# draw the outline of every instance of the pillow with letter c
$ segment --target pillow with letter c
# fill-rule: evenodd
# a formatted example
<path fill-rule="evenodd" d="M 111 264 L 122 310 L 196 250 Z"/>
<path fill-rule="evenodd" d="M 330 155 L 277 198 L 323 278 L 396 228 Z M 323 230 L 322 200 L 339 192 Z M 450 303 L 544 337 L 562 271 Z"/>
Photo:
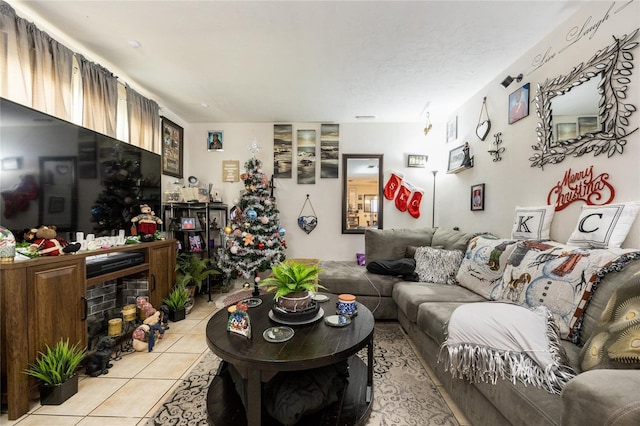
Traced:
<path fill-rule="evenodd" d="M 576 227 L 568 240 L 567 244 L 588 248 L 619 248 L 626 238 L 640 209 L 640 202 L 631 202 L 627 203 L 611 204 L 599 206 L 591 206 L 587 205 L 583 206 Z"/>

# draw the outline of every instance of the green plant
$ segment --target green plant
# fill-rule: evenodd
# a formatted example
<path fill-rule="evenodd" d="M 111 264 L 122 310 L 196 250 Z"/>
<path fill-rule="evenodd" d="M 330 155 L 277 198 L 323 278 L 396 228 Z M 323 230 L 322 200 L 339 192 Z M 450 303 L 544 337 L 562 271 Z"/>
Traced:
<path fill-rule="evenodd" d="M 182 285 L 176 285 L 168 296 L 163 301 L 171 310 L 176 311 L 184 308 L 187 303 L 189 299 L 189 293 L 187 289 Z"/>
<path fill-rule="evenodd" d="M 68 338 L 66 342 L 62 340 L 58 341 L 52 350 L 47 344 L 45 353 L 39 351 L 39 355 L 35 363 L 30 365 L 30 368 L 25 371 L 25 373 L 38 379 L 49 385 L 58 385 L 65 382 L 74 376 L 79 365 L 86 355 L 86 349 L 79 349 L 79 342 L 73 346 L 70 346 Z"/>
<path fill-rule="evenodd" d="M 272 267 L 272 275 L 260 281 L 260 286 L 265 287 L 268 292 L 275 291 L 274 300 L 289 294 L 306 291 L 314 291 L 318 288 L 326 289 L 323 286 L 318 284 L 318 275 L 321 270 L 316 264 L 305 264 L 290 260 L 286 260 Z"/>
<path fill-rule="evenodd" d="M 208 276 L 220 274 L 221 272 L 215 269 L 209 258 L 201 258 L 198 256 L 182 252 L 177 255 L 176 264 L 176 277 L 177 285 L 188 286 L 195 286 L 199 290 L 201 289 L 202 283 Z"/>

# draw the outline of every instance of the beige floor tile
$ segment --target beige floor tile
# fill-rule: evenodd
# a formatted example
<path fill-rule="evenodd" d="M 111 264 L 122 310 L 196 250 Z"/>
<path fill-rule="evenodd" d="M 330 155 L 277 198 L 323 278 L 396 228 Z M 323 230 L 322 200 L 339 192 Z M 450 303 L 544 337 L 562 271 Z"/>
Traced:
<path fill-rule="evenodd" d="M 188 353 L 201 354 L 208 349 L 206 339 L 204 333 L 198 334 L 191 333 L 181 337 L 178 341 L 165 351 L 167 353 Z"/>
<path fill-rule="evenodd" d="M 101 377 L 133 378 L 158 357 L 160 356 L 160 352 L 134 352 L 126 355 L 120 360 L 111 362 L 114 366 L 110 368 L 108 375 L 103 376 Z"/>
<path fill-rule="evenodd" d="M 134 426 L 138 424 L 143 418 L 135 417 L 108 417 L 90 416 L 85 418 L 76 425 L 78 426 Z"/>
<path fill-rule="evenodd" d="M 152 352 L 161 353 L 166 351 L 175 343 L 183 337 L 183 334 L 173 333 L 167 333 L 166 330 L 162 338 L 155 341 L 154 347 Z"/>
<path fill-rule="evenodd" d="M 45 425 L 50 426 L 60 426 L 75 425 L 82 420 L 82 416 L 68 416 L 46 415 L 37 415 L 33 414 L 26 417 L 17 424 L 23 426 L 41 426 Z"/>
<path fill-rule="evenodd" d="M 98 407 L 91 414 L 92 416 L 107 417 L 120 417 L 125 416 L 142 418 L 161 398 L 164 398 L 168 390 L 172 387 L 175 381 L 173 380 L 147 379 L 133 379 L 128 382 L 113 395 Z"/>
<path fill-rule="evenodd" d="M 146 415 L 147 420 L 151 419 L 164 403 L 164 398 L 163 398 L 159 400 L 158 400 L 156 404 L 152 407 Z M 167 391 L 167 395 L 172 395 L 178 388 L 182 382 L 181 380 L 177 380 L 171 388 Z"/>
<path fill-rule="evenodd" d="M 64 403 L 60 405 L 43 405 L 33 413 L 40 415 L 57 415 L 86 416 L 119 389 L 127 383 L 128 379 L 118 378 L 104 377 L 87 377 L 79 381 L 78 392 Z"/>
<path fill-rule="evenodd" d="M 199 354 L 181 353 L 163 353 L 138 374 L 135 378 L 144 379 L 178 379 L 187 371 L 191 368 L 193 364 L 199 356 Z"/>
<path fill-rule="evenodd" d="M 180 334 L 186 334 L 190 332 L 196 325 L 200 323 L 200 320 L 185 319 L 177 322 L 169 322 L 170 328 L 164 332 L 166 334 L 168 333 L 173 334 L 175 333 Z"/>

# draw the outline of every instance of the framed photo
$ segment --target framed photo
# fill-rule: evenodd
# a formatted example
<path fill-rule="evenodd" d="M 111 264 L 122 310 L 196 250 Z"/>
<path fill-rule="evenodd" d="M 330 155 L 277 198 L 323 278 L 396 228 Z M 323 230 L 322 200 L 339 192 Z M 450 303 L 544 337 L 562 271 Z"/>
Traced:
<path fill-rule="evenodd" d="M 577 127 L 576 123 L 558 123 L 556 126 L 557 141 L 562 141 L 571 139 L 576 138 L 577 134 Z"/>
<path fill-rule="evenodd" d="M 465 156 L 465 152 L 464 150 L 465 146 L 464 144 L 449 151 L 449 156 L 448 167 L 447 172 L 451 172 L 461 168 L 464 161 Z"/>
<path fill-rule="evenodd" d="M 22 169 L 23 163 L 23 157 L 6 157 L 8 158 L 3 158 L 1 161 L 1 169 L 4 170 L 17 170 Z"/>
<path fill-rule="evenodd" d="M 447 143 L 457 139 L 457 116 L 447 122 L 447 134 L 446 141 Z"/>
<path fill-rule="evenodd" d="M 583 135 L 587 133 L 595 133 L 601 131 L 602 127 L 598 123 L 598 116 L 590 116 L 588 117 L 578 117 L 578 135 Z"/>
<path fill-rule="evenodd" d="M 190 247 L 190 251 L 195 252 L 199 252 L 203 251 L 201 238 L 197 235 L 190 235 L 189 238 Z"/>
<path fill-rule="evenodd" d="M 471 186 L 471 202 L 470 207 L 471 211 L 479 211 L 484 210 L 485 188 L 485 183 Z"/>
<path fill-rule="evenodd" d="M 161 117 L 162 136 L 162 173 L 168 175 L 180 178 L 183 178 L 183 141 L 184 135 L 183 128 L 172 122 L 164 117 Z"/>
<path fill-rule="evenodd" d="M 195 230 L 196 228 L 196 219 L 193 217 L 185 217 L 181 218 L 181 229 L 184 230 Z"/>
<path fill-rule="evenodd" d="M 409 154 L 408 156 L 407 163 L 407 167 L 425 168 L 427 163 L 428 157 L 427 155 L 417 155 Z"/>
<path fill-rule="evenodd" d="M 209 151 L 223 151 L 223 131 L 214 130 L 216 131 L 208 131 L 207 146 Z"/>
<path fill-rule="evenodd" d="M 529 115 L 529 99 L 530 85 L 531 84 L 527 83 L 509 95 L 509 104 L 508 123 L 512 124 Z"/>

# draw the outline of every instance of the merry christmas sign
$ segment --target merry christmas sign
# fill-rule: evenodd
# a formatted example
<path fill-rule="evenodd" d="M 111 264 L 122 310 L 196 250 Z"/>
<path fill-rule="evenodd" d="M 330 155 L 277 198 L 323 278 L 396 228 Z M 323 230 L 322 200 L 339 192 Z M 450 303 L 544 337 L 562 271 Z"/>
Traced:
<path fill-rule="evenodd" d="M 555 204 L 555 211 L 562 210 L 575 201 L 583 201 L 588 205 L 605 205 L 611 203 L 615 196 L 615 189 L 608 181 L 609 177 L 609 173 L 602 173 L 596 176 L 592 165 L 584 170 L 576 171 L 568 169 L 564 175 L 550 191 L 547 198 L 547 204 L 551 205 Z"/>

